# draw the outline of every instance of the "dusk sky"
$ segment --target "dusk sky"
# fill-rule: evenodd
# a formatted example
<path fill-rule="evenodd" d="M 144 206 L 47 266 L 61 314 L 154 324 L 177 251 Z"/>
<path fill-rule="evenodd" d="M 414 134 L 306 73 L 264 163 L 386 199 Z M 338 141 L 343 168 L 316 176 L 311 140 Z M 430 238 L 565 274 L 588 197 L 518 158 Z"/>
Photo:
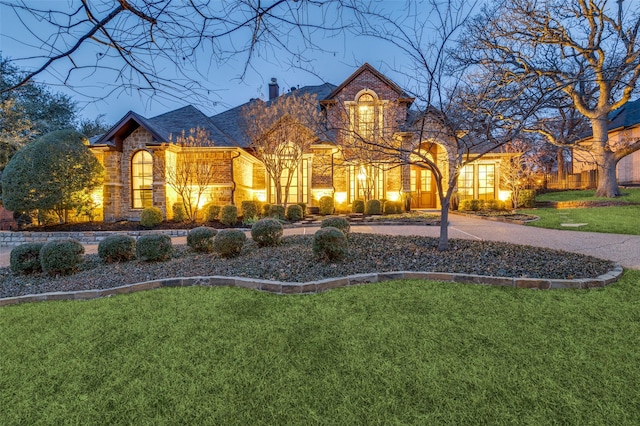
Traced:
<path fill-rule="evenodd" d="M 323 50 L 305 51 L 305 57 L 311 60 L 315 74 L 293 68 L 287 62 L 291 59 L 276 49 L 264 49 L 253 60 L 243 80 L 239 79 L 247 56 L 241 53 L 226 64 L 209 64 L 200 70 L 207 87 L 211 89 L 205 102 L 195 102 L 187 96 L 144 96 L 120 90 L 111 93 L 105 87 L 105 82 L 113 81 L 107 73 L 99 72 L 89 74 L 78 72 L 71 75 L 70 86 L 78 88 L 80 95 L 61 85 L 55 75 L 63 75 L 68 69 L 70 61 L 62 60 L 50 71 L 40 76 L 37 80 L 51 85 L 52 89 L 70 94 L 82 108 L 82 115 L 91 119 L 104 112 L 108 123 L 114 123 L 130 110 L 151 117 L 192 103 L 208 115 L 218 113 L 256 97 L 266 97 L 270 78 L 277 77 L 281 93 L 295 86 L 316 85 L 325 82 L 339 84 L 364 62 L 368 62 L 402 86 L 407 87 L 409 78 L 397 69 L 407 70 L 407 64 L 401 53 L 388 43 L 371 38 L 357 37 L 346 32 L 331 37 L 318 33 L 311 37 Z M 4 57 L 14 60 L 38 55 L 38 44 L 33 35 L 28 32 L 9 6 L 0 6 L 0 50 Z M 95 57 L 101 48 L 95 43 L 87 46 L 74 56 L 76 60 Z M 377 3 L 391 13 L 401 11 L 408 3 L 403 1 L 382 1 Z M 30 29 L 40 37 L 48 37 L 46 24 L 29 22 Z M 15 61 L 23 70 L 42 65 L 43 59 Z M 55 2 L 67 5 L 73 3 L 68 0 L 52 0 L 45 2 L 32 0 L 28 5 L 38 5 L 44 8 Z M 325 15 L 322 20 L 341 18 L 343 23 L 348 23 L 349 17 L 340 17 Z M 169 64 L 164 72 L 171 74 L 171 68 L 175 65 Z M 87 93 L 99 99 L 88 100 Z M 207 62 L 206 58 L 199 57 L 198 61 Z"/>

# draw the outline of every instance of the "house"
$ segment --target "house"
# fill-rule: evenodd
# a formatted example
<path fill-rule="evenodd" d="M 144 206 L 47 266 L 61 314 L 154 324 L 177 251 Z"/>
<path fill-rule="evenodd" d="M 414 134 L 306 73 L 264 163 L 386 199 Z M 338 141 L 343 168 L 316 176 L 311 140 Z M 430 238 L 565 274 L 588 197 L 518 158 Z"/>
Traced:
<path fill-rule="evenodd" d="M 186 161 L 197 161 L 215 165 L 215 172 L 207 184 L 206 196 L 198 201 L 201 205 L 212 203 L 221 205 L 255 199 L 275 203 L 275 185 L 266 173 L 264 165 L 252 153 L 252 146 L 242 115 L 244 104 L 213 116 L 207 116 L 191 105 L 151 118 L 130 111 L 105 134 L 91 141 L 90 148 L 104 166 L 106 173 L 104 185 L 95 197 L 100 200 L 103 220 L 138 219 L 143 207 L 158 206 L 169 220 L 172 215 L 171 205 L 178 201 L 178 195 L 167 183 L 167 171 Z M 301 202 L 314 207 L 322 196 L 332 196 L 337 204 L 345 207 L 357 198 L 398 200 L 405 194 L 410 194 L 413 208 L 438 208 L 439 204 L 434 179 L 430 171 L 416 166 L 403 165 L 380 156 L 365 157 L 354 155 L 350 141 L 354 134 L 364 137 L 384 137 L 393 140 L 424 144 L 428 157 L 446 166 L 446 143 L 442 141 L 415 141 L 417 133 L 411 127 L 416 121 L 415 111 L 411 107 L 414 101 L 396 84 L 369 64 L 364 64 L 338 86 L 327 83 L 316 86 L 306 86 L 280 95 L 276 78 L 269 85 L 269 102 L 292 93 L 309 93 L 317 97 L 328 131 L 322 132 L 303 155 L 297 167 L 282 178 L 291 178 L 291 186 L 286 203 Z M 507 154 L 491 153 L 464 167 L 460 176 L 458 198 L 497 199 L 500 193 L 500 165 Z M 195 128 L 203 129 L 210 135 L 210 141 L 199 146 L 184 146 L 174 143 L 176 136 Z M 371 154 L 371 150 L 365 149 L 359 152 Z"/>
<path fill-rule="evenodd" d="M 627 102 L 624 106 L 613 111 L 609 114 L 608 135 L 610 145 L 614 151 L 640 139 L 640 99 L 631 102 Z M 572 187 L 595 187 L 595 177 L 596 165 L 593 157 L 589 152 L 575 148 L 573 152 L 573 171 L 577 182 Z M 623 185 L 640 185 L 640 150 L 622 158 L 617 165 L 616 172 L 618 184 Z M 590 134 L 579 142 L 578 145 L 588 145 L 592 142 Z"/>

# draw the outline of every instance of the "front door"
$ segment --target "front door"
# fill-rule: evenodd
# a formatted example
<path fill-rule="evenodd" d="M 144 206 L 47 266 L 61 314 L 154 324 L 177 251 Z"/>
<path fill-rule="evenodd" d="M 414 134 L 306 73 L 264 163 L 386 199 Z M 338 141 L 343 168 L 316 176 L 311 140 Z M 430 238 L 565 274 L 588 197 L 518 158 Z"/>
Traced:
<path fill-rule="evenodd" d="M 412 167 L 411 172 L 412 208 L 436 208 L 436 188 L 433 176 L 431 170 L 425 169 L 418 167 Z"/>

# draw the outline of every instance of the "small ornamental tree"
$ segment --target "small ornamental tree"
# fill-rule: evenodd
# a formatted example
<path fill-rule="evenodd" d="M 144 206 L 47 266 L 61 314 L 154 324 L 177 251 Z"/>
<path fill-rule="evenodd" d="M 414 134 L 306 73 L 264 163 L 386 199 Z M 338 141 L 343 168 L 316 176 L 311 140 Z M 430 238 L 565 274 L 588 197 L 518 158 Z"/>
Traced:
<path fill-rule="evenodd" d="M 68 210 L 77 210 L 82 207 L 78 204 L 91 199 L 89 193 L 103 183 L 103 168 L 84 143 L 84 136 L 72 130 L 61 130 L 46 135 L 27 145 L 15 154 L 5 169 L 2 176 L 3 204 L 9 211 L 30 212 L 36 210 L 53 210 L 63 222 Z"/>

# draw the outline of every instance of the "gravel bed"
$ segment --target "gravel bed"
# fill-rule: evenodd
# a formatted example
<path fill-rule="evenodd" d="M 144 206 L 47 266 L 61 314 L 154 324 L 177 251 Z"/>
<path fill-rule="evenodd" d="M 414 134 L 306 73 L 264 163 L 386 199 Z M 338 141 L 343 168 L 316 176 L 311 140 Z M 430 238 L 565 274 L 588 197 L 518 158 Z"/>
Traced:
<path fill-rule="evenodd" d="M 7 268 L 0 268 L 0 297 L 6 297 L 47 292 L 81 290 L 106 288 L 161 278 L 216 275 L 252 277 L 279 281 L 302 282 L 361 273 L 393 271 L 426 271 L 453 272 L 496 276 L 564 279 L 597 277 L 613 269 L 612 262 L 574 253 L 495 242 L 460 240 L 450 240 L 451 251 L 437 252 L 437 239 L 413 236 L 391 236 L 351 233 L 349 244 L 349 254 L 345 260 L 334 263 L 324 263 L 315 259 L 311 247 L 313 236 L 286 236 L 279 247 L 258 248 L 251 240 L 246 244 L 241 255 L 234 259 L 222 259 L 215 255 L 194 253 L 186 246 L 175 246 L 174 258 L 165 262 L 144 262 L 134 261 L 105 265 L 97 255 L 87 255 L 78 272 L 70 276 L 52 277 L 41 274 L 26 276 L 16 276 Z"/>

